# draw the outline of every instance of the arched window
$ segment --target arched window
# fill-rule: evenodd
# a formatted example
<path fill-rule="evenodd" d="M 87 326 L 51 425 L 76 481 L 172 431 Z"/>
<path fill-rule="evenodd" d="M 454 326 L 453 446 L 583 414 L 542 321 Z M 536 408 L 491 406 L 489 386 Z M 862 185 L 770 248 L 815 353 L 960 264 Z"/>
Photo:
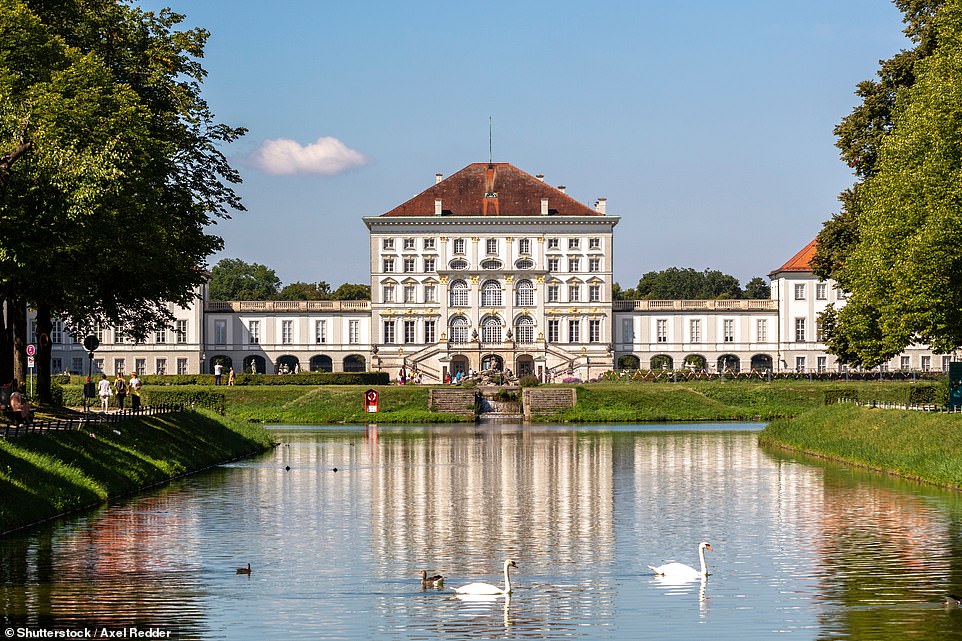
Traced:
<path fill-rule="evenodd" d="M 450 306 L 455 307 L 465 307 L 469 305 L 468 298 L 468 284 L 463 280 L 456 280 L 451 283 L 449 290 Z"/>
<path fill-rule="evenodd" d="M 517 342 L 522 344 L 533 343 L 534 341 L 534 320 L 527 316 L 522 316 L 517 319 L 515 327 L 515 333 Z"/>
<path fill-rule="evenodd" d="M 502 324 L 500 319 L 494 316 L 487 316 L 482 321 L 481 326 L 482 342 L 487 344 L 492 343 L 500 343 L 502 334 Z"/>
<path fill-rule="evenodd" d="M 516 287 L 516 306 L 521 307 L 530 307 L 534 306 L 534 287 L 531 281 L 526 279 L 518 280 Z"/>
<path fill-rule="evenodd" d="M 481 307 L 500 307 L 502 304 L 502 292 L 500 284 L 497 281 L 489 280 L 482 285 L 481 292 Z"/>
<path fill-rule="evenodd" d="M 468 343 L 468 337 L 469 324 L 467 319 L 463 316 L 456 316 L 450 321 L 449 330 L 449 339 L 451 343 L 460 344 Z"/>

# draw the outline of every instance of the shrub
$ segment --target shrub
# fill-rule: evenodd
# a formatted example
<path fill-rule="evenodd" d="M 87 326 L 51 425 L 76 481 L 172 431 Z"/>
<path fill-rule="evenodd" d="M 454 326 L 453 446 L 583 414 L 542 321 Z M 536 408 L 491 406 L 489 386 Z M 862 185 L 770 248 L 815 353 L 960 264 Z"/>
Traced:
<path fill-rule="evenodd" d="M 524 387 L 535 387 L 540 385 L 540 381 L 537 376 L 531 375 L 527 375 L 519 378 L 519 386 L 523 388 Z"/>
<path fill-rule="evenodd" d="M 386 385 L 390 383 L 388 372 L 305 372 L 299 374 L 289 375 L 255 374 L 235 373 L 235 385 Z M 214 385 L 214 376 L 210 374 L 188 374 L 184 375 L 145 375 L 140 378 L 148 386 Z M 66 376 L 65 383 L 83 384 L 85 376 Z"/>

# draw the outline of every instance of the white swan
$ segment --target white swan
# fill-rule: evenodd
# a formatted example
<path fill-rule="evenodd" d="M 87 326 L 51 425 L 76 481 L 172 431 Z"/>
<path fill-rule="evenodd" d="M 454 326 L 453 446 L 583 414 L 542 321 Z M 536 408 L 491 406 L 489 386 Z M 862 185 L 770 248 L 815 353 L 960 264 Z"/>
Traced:
<path fill-rule="evenodd" d="M 712 550 L 711 544 L 705 542 L 699 543 L 700 571 L 694 568 L 685 564 L 674 562 L 659 566 L 647 566 L 657 575 L 667 577 L 678 580 L 696 580 L 709 574 L 705 558 L 705 550 Z"/>
<path fill-rule="evenodd" d="M 514 560 L 509 559 L 504 561 L 504 581 L 505 587 L 502 589 L 494 585 L 485 583 L 473 583 L 453 589 L 458 595 L 510 595 L 512 590 L 510 582 L 509 568 L 519 568 Z"/>

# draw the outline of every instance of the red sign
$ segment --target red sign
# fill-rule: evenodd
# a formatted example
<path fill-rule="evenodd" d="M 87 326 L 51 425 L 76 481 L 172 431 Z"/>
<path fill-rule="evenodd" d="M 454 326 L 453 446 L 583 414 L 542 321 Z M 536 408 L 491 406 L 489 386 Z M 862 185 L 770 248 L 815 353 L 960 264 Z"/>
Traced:
<path fill-rule="evenodd" d="M 26 347 L 26 354 L 30 357 L 34 356 L 36 353 L 36 348 L 35 344 L 28 344 Z"/>
<path fill-rule="evenodd" d="M 364 401 L 366 412 L 370 413 L 374 413 L 378 412 L 379 400 L 379 394 L 377 390 L 373 389 L 368 389 L 365 393 Z"/>

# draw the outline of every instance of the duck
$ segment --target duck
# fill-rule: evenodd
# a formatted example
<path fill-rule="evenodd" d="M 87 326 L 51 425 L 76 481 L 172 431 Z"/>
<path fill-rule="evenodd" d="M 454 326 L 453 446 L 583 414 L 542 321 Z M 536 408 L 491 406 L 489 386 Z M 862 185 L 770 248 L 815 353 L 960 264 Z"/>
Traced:
<path fill-rule="evenodd" d="M 674 562 L 658 566 L 648 566 L 656 575 L 673 578 L 673 579 L 696 580 L 709 574 L 705 558 L 705 550 L 712 551 L 712 546 L 707 542 L 700 542 L 699 547 L 700 571 L 694 568 L 685 564 Z"/>
<path fill-rule="evenodd" d="M 444 579 L 442 575 L 427 576 L 427 571 L 423 569 L 420 573 L 421 577 L 422 587 L 443 587 Z"/>
<path fill-rule="evenodd" d="M 957 608 L 962 606 L 962 597 L 954 594 L 948 594 L 943 601 L 943 603 L 946 607 L 953 608 Z"/>
<path fill-rule="evenodd" d="M 243 574 L 250 575 L 252 571 L 250 563 L 248 563 L 246 567 L 241 567 L 236 569 L 236 574 Z"/>
<path fill-rule="evenodd" d="M 510 595 L 512 591 L 509 569 L 512 568 L 518 569 L 518 566 L 514 560 L 510 559 L 506 559 L 503 564 L 504 582 L 504 589 L 498 587 L 498 586 L 486 583 L 473 583 L 453 589 L 459 595 Z"/>

